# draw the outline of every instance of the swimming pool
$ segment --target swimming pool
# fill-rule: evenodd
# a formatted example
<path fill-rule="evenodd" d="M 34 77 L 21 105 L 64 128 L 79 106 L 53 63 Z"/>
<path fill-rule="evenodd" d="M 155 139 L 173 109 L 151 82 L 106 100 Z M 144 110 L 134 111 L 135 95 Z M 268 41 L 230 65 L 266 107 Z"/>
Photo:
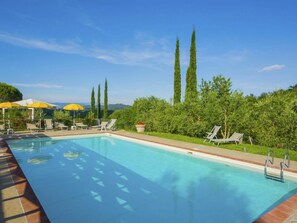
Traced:
<path fill-rule="evenodd" d="M 12 140 L 7 141 L 10 147 L 51 222 L 119 222 L 123 223 L 156 222 L 251 222 L 297 192 L 297 183 L 292 181 L 280 182 L 265 179 L 262 173 L 252 171 L 206 160 L 187 155 L 171 152 L 143 144 L 129 141 L 106 135 L 93 136 Z"/>

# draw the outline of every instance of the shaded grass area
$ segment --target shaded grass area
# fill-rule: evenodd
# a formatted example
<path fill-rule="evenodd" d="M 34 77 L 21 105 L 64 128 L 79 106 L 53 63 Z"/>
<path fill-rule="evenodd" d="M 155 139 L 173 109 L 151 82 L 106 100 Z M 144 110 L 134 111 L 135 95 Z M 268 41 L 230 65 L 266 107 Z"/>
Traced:
<path fill-rule="evenodd" d="M 228 143 L 224 144 L 221 144 L 217 147 L 220 148 L 227 149 L 231 150 L 244 151 L 244 147 L 248 153 L 263 155 L 267 155 L 269 150 L 273 150 L 276 158 L 284 158 L 285 152 L 286 154 L 286 149 L 278 148 L 273 148 L 264 146 L 256 145 L 252 145 L 244 143 L 239 145 L 237 145 L 233 143 Z M 176 140 L 185 142 L 198 144 L 205 145 L 211 145 L 216 146 L 215 144 L 207 142 L 204 142 L 204 139 L 175 134 L 168 133 L 150 132 L 146 132 L 140 134 L 144 134 L 169 139 Z M 292 160 L 297 161 L 297 151 L 291 150 L 289 150 L 290 158 Z"/>

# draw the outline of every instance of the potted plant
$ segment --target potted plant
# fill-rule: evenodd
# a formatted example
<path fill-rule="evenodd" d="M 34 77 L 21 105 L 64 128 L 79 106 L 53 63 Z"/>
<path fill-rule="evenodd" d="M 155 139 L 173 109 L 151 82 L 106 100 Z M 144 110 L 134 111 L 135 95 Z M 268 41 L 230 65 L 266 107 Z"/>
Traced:
<path fill-rule="evenodd" d="M 137 122 L 139 123 L 136 123 L 135 128 L 136 126 L 137 132 L 144 132 L 145 130 L 145 123 L 141 122 Z"/>

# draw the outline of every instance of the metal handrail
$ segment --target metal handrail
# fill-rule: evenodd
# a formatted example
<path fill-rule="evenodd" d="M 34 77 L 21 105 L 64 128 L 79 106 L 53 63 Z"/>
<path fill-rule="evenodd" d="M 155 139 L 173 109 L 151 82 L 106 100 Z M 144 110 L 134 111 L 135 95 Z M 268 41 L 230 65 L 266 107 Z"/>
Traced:
<path fill-rule="evenodd" d="M 274 152 L 273 150 L 269 150 L 268 153 L 267 157 L 265 162 L 264 175 L 267 176 L 267 168 L 269 163 L 271 163 L 273 166 L 274 162 Z M 270 158 L 271 156 L 271 160 Z"/>
<path fill-rule="evenodd" d="M 283 160 L 284 165 L 288 168 L 290 167 L 290 155 L 288 151 L 287 151 L 284 157 L 284 162 Z"/>
<path fill-rule="evenodd" d="M 283 162 L 280 163 L 280 170 L 281 168 L 280 175 L 281 179 L 283 179 L 283 174 L 285 167 L 289 168 L 290 164 L 290 155 L 287 151 L 286 154 L 285 154 Z"/>

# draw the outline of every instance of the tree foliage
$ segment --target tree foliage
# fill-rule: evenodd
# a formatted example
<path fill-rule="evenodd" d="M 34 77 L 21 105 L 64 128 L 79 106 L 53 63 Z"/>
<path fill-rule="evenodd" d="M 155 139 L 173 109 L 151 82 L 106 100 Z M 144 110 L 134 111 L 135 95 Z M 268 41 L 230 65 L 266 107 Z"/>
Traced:
<path fill-rule="evenodd" d="M 97 118 L 100 119 L 101 115 L 101 95 L 100 88 L 100 84 L 98 85 L 97 100 Z"/>
<path fill-rule="evenodd" d="M 180 103 L 181 101 L 181 77 L 180 60 L 180 55 L 179 44 L 179 40 L 177 37 L 176 44 L 175 58 L 174 73 L 174 104 Z"/>
<path fill-rule="evenodd" d="M 53 118 L 55 122 L 62 122 L 66 125 L 70 126 L 72 123 L 72 118 L 69 111 L 57 110 L 55 110 L 53 114 Z"/>
<path fill-rule="evenodd" d="M 106 119 L 108 118 L 108 87 L 107 80 L 105 80 L 104 96 L 104 105 L 103 118 Z"/>
<path fill-rule="evenodd" d="M 5 83 L 0 82 L 0 103 L 3 102 L 10 102 L 22 100 L 23 95 L 22 94 L 18 89 L 11 85 L 9 85 Z"/>
<path fill-rule="evenodd" d="M 220 75 L 215 77 L 210 81 L 203 80 L 199 88 L 197 100 L 185 101 L 182 103 L 171 105 L 164 100 L 152 96 L 147 98 L 138 98 L 130 108 L 114 112 L 111 117 L 118 119 L 117 123 L 119 128 L 135 130 L 135 122 L 146 122 L 146 131 L 152 131 L 170 133 L 199 137 L 204 137 L 206 132 L 210 131 L 214 125 L 222 125 L 218 138 L 228 137 L 235 132 L 244 133 L 244 138 L 247 142 L 249 136 L 253 138 L 256 144 L 283 147 L 287 146 L 290 148 L 297 145 L 297 113 L 295 109 L 297 96 L 297 88 L 285 90 L 281 90 L 271 93 L 266 93 L 265 96 L 256 97 L 252 95 L 245 96 L 240 92 L 236 91 L 232 91 L 232 84 L 231 80 Z"/>
<path fill-rule="evenodd" d="M 209 118 L 210 120 L 205 120 L 214 125 L 216 121 L 222 124 L 221 132 L 222 136 L 225 138 L 229 137 L 233 133 L 232 129 L 239 127 L 238 124 L 234 124 L 240 122 L 244 113 L 243 109 L 244 102 L 244 98 L 242 94 L 236 91 L 231 91 L 232 84 L 230 79 L 227 79 L 220 75 L 220 76 L 213 77 L 213 80 L 208 82 L 203 81 L 202 86 L 200 90 L 202 105 L 204 107 L 203 114 L 207 119 Z"/>
<path fill-rule="evenodd" d="M 297 114 L 294 110 L 293 104 L 296 99 L 297 93 L 296 89 L 294 94 L 293 92 L 280 90 L 273 93 L 269 93 L 266 97 L 259 99 L 255 105 L 253 110 L 255 123 L 257 127 L 254 129 L 255 133 L 255 138 L 260 144 L 267 145 L 276 145 L 281 147 L 285 145 L 293 146 L 297 146 Z"/>
<path fill-rule="evenodd" d="M 91 97 L 91 112 L 94 113 L 95 113 L 95 96 L 94 87 L 92 88 Z"/>
<path fill-rule="evenodd" d="M 190 59 L 189 66 L 187 70 L 186 77 L 186 84 L 185 101 L 197 100 L 197 77 L 196 72 L 197 68 L 196 61 L 196 42 L 195 31 L 194 29 L 192 35 L 191 39 L 190 54 Z"/>

